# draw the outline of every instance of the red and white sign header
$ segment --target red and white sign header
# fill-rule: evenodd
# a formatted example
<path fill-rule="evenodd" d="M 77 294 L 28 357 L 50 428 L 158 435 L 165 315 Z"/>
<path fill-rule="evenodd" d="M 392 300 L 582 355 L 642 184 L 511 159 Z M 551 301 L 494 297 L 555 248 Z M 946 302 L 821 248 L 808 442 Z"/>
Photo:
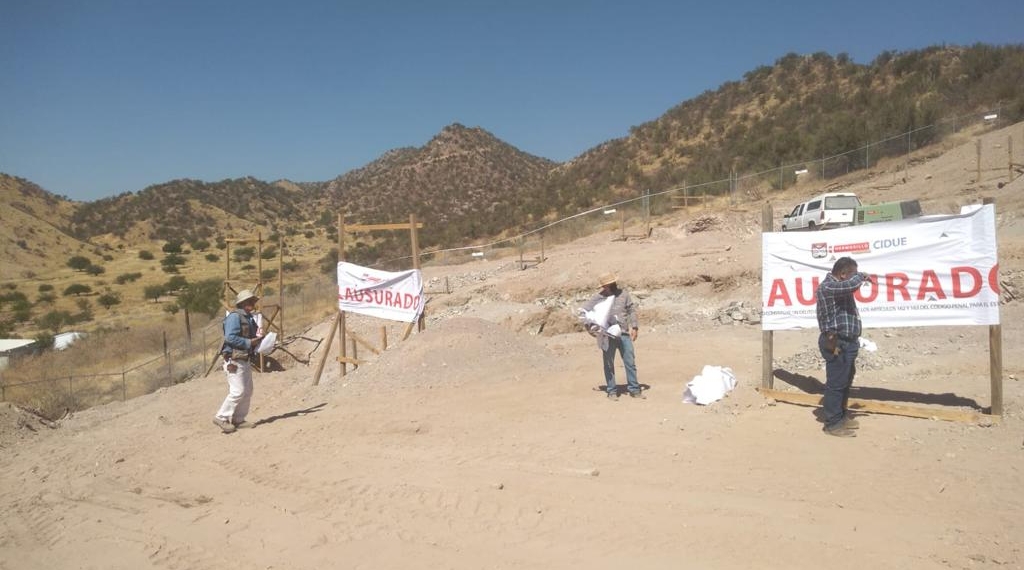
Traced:
<path fill-rule="evenodd" d="M 999 280 L 994 205 L 987 205 L 959 215 L 931 216 L 895 222 L 879 223 L 813 232 L 762 233 L 762 326 L 764 330 L 786 330 L 816 327 L 816 289 L 838 258 L 846 256 L 857 260 L 859 270 L 873 276 L 874 283 L 865 283 L 855 295 L 864 328 L 952 325 L 990 325 L 999 323 Z"/>
<path fill-rule="evenodd" d="M 421 271 L 416 269 L 399 272 L 389 272 L 363 267 L 346 262 L 339 262 L 337 267 L 338 283 L 338 301 L 340 310 L 381 318 L 406 322 L 415 322 L 422 312 L 425 304 Z"/>

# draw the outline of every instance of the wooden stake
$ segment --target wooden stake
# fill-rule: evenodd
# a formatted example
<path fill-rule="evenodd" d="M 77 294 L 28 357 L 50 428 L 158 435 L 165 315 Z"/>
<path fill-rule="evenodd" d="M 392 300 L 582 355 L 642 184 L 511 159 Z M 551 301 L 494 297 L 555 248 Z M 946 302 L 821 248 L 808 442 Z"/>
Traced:
<path fill-rule="evenodd" d="M 336 315 L 334 324 L 333 322 L 331 328 L 325 347 L 325 351 L 321 358 L 314 376 L 313 386 L 318 385 L 323 369 L 330 351 L 331 344 L 333 341 L 337 327 L 337 320 L 343 314 L 339 311 Z"/>
<path fill-rule="evenodd" d="M 989 325 L 990 384 L 991 388 L 991 415 L 1001 416 L 1003 411 L 1003 386 L 1002 343 L 1001 324 Z M 990 204 L 994 207 L 995 199 L 990 197 L 983 199 L 982 203 L 986 205 Z"/>
<path fill-rule="evenodd" d="M 772 388 L 774 379 L 773 360 L 773 331 L 767 330 L 762 330 L 762 388 Z M 762 212 L 762 233 L 769 233 L 773 231 L 773 210 L 770 203 L 766 202 L 763 207 Z"/>

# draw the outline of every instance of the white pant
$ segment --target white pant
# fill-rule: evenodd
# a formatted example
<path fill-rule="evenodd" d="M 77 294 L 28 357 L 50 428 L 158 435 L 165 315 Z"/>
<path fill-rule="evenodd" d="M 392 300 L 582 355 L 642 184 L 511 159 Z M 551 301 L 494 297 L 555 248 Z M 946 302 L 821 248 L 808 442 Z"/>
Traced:
<path fill-rule="evenodd" d="M 228 394 L 216 415 L 216 418 L 238 424 L 245 420 L 249 410 L 254 387 L 253 383 L 251 366 L 248 361 L 231 361 L 231 364 L 237 365 L 237 369 L 233 374 L 227 370 L 229 363 L 225 362 L 224 367 L 229 388 Z"/>

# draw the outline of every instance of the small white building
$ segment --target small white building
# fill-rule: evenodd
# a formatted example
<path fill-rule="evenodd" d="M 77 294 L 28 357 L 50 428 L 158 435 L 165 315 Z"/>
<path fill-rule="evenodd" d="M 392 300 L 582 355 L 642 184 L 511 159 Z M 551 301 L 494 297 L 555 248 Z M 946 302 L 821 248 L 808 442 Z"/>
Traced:
<path fill-rule="evenodd" d="M 29 339 L 0 339 L 0 370 L 4 370 L 8 367 L 10 357 L 31 353 L 35 349 L 36 341 Z"/>

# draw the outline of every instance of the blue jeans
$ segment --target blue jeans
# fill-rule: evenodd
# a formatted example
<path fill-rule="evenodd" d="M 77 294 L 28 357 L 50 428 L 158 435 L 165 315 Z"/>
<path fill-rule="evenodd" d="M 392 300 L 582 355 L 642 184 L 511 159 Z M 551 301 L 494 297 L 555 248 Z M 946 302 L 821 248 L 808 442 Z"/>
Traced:
<path fill-rule="evenodd" d="M 834 427 L 842 421 L 846 413 L 850 390 L 856 371 L 855 361 L 859 351 L 859 339 L 837 338 L 838 354 L 834 354 L 825 348 L 826 336 L 823 332 L 819 337 L 818 345 L 821 353 L 826 362 L 826 376 L 825 391 L 823 399 L 823 408 L 825 427 L 830 428 Z"/>
<path fill-rule="evenodd" d="M 626 332 L 621 337 L 608 339 L 608 348 L 603 351 L 603 366 L 607 392 L 611 394 L 617 392 L 616 385 L 614 363 L 616 350 L 620 351 L 624 366 L 629 392 L 635 394 L 641 391 L 637 378 L 634 347 L 631 339 Z"/>

